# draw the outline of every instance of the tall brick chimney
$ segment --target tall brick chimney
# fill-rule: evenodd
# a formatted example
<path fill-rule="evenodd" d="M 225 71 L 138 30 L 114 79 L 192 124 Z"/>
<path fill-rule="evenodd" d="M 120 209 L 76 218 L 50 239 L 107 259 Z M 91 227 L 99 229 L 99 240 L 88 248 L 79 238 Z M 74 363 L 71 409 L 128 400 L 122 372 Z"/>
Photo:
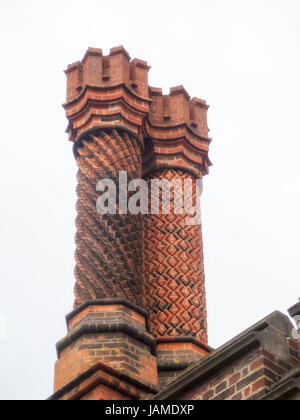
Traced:
<path fill-rule="evenodd" d="M 58 358 L 55 370 L 54 399 L 139 399 L 156 392 L 190 364 L 208 354 L 206 309 L 201 225 L 187 223 L 192 216 L 186 209 L 178 215 L 174 203 L 183 199 L 182 186 L 185 180 L 190 180 L 191 209 L 199 204 L 197 181 L 207 174 L 210 163 L 208 156 L 209 139 L 206 114 L 208 107 L 204 101 L 190 98 L 183 87 L 172 88 L 169 95 L 163 95 L 161 90 L 148 86 L 148 64 L 141 60 L 131 60 L 124 47 L 112 48 L 108 56 L 103 56 L 102 50 L 89 48 L 83 60 L 69 66 L 67 70 L 67 101 L 64 106 L 69 123 L 68 128 L 69 138 L 74 144 L 74 154 L 78 165 L 76 257 L 74 311 L 67 316 L 68 335 L 57 344 Z M 122 211 L 122 203 L 118 201 L 116 214 L 99 214 L 96 207 L 98 181 L 104 179 L 113 180 L 118 186 L 120 171 L 127 171 L 128 181 L 144 178 L 150 188 L 152 179 L 175 182 L 171 195 L 174 201 L 168 214 L 163 214 L 161 204 L 150 199 L 149 207 L 153 212 L 135 215 Z"/>
<path fill-rule="evenodd" d="M 200 225 L 188 225 L 187 220 L 191 217 L 184 211 L 180 214 L 176 214 L 174 204 L 171 214 L 162 214 L 161 204 L 157 215 L 150 212 L 144 219 L 144 255 L 143 274 L 145 307 L 150 311 L 149 330 L 157 340 L 158 369 L 161 386 L 165 385 L 183 369 L 207 354 L 207 321 L 204 276 L 202 234 Z M 146 148 L 143 158 L 143 175 L 149 184 L 154 179 L 173 181 L 179 181 L 178 186 L 174 185 L 173 197 L 175 204 L 184 200 L 182 186 L 185 180 L 191 180 L 192 205 L 196 206 L 198 199 L 196 181 L 208 173 L 209 164 L 208 151 L 210 140 L 208 136 L 207 117 L 208 107 L 204 101 L 197 99 L 192 100 L 183 87 L 171 88 L 170 95 L 162 95 L 162 90 L 150 88 L 151 103 L 149 115 L 146 121 Z"/>

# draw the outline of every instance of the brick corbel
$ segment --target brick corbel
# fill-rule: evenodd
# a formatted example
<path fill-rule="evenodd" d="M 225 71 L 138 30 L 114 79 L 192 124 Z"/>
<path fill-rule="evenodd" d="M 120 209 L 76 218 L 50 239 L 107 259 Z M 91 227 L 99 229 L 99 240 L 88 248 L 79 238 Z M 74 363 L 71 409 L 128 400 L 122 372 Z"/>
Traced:
<path fill-rule="evenodd" d="M 137 59 L 131 60 L 129 55 L 123 47 L 118 47 L 110 50 L 110 54 L 104 57 L 101 49 L 89 48 L 82 61 L 70 65 L 66 71 L 67 79 L 67 101 L 64 106 L 69 123 L 67 130 L 70 140 L 76 142 L 81 135 L 94 127 L 103 128 L 120 126 L 136 134 L 143 144 L 143 122 L 149 111 L 151 100 L 149 96 L 148 77 L 149 67 L 146 62 Z"/>
<path fill-rule="evenodd" d="M 197 178 L 207 174 L 211 165 L 208 155 L 209 145 L 211 141 L 207 124 L 207 114 L 208 106 L 205 101 L 195 98 L 192 100 L 182 85 L 171 89 L 169 95 L 163 95 L 161 89 L 155 88 L 150 88 L 150 96 L 152 100 L 148 117 L 145 122 L 146 144 L 146 148 L 144 156 L 144 166 L 143 171 L 145 176 L 155 170 L 163 168 L 174 168 L 186 170 Z"/>

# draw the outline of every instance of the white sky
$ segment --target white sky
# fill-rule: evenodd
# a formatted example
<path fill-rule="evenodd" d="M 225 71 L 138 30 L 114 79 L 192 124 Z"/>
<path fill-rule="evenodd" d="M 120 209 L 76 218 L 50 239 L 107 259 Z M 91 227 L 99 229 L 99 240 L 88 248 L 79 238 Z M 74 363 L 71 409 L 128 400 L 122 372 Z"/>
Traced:
<path fill-rule="evenodd" d="M 147 60 L 151 66 L 150 83 L 167 91 L 169 87 L 183 84 L 190 94 L 207 100 L 210 105 L 209 124 L 213 140 L 210 155 L 214 165 L 205 181 L 205 190 L 202 198 L 210 345 L 217 347 L 274 310 L 286 311 L 299 298 L 300 202 L 300 144 L 299 111 L 300 81 L 300 0 L 154 0 L 150 1 L 58 0 L 0 0 L 1 151 L 0 156 L 0 283 L 0 399 L 43 399 L 51 395 L 55 358 L 55 343 L 66 334 L 64 317 L 71 310 L 73 301 L 74 236 L 76 168 L 71 147 L 64 132 L 67 124 L 61 104 L 65 99 L 65 76 L 63 72 L 68 64 L 81 59 L 89 46 L 103 48 L 107 54 L 109 48 L 123 44 L 132 56 Z"/>

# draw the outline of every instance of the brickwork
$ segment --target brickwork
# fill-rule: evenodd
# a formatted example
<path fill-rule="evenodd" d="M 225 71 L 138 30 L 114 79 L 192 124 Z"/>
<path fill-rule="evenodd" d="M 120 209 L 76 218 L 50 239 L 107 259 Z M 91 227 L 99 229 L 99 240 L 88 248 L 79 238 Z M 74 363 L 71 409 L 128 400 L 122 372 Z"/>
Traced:
<path fill-rule="evenodd" d="M 236 363 L 226 368 L 210 381 L 189 391 L 179 398 L 189 400 L 256 400 L 269 391 L 272 385 L 280 380 L 291 368 L 287 363 L 279 359 L 270 353 L 261 349 L 242 358 Z"/>
<path fill-rule="evenodd" d="M 210 163 L 208 156 L 209 139 L 206 114 L 208 107 L 203 100 L 190 98 L 182 86 L 171 88 L 169 95 L 162 95 L 161 89 L 148 87 L 148 64 L 140 59 L 131 60 L 124 47 L 110 49 L 110 54 L 104 57 L 101 49 L 89 48 L 82 61 L 70 65 L 67 70 L 67 101 L 64 106 L 69 123 L 68 129 L 70 140 L 75 142 L 75 155 L 79 166 L 78 181 L 78 202 L 76 267 L 75 306 L 79 306 L 87 300 L 108 297 L 124 297 L 137 304 L 141 304 L 143 281 L 150 285 L 142 265 L 142 258 L 148 265 L 149 227 L 145 228 L 146 243 L 142 243 L 143 218 L 122 215 L 99 217 L 96 212 L 96 183 L 104 177 L 116 180 L 119 171 L 129 171 L 129 180 L 143 176 L 148 179 L 160 168 L 165 167 L 174 170 L 157 175 L 182 179 L 192 174 L 195 178 L 207 174 Z M 179 314 L 181 325 L 172 326 L 171 335 L 181 335 L 184 328 L 181 317 L 192 317 L 186 323 L 186 330 L 206 343 L 206 315 L 201 231 L 184 226 L 184 217 L 174 222 L 174 226 L 182 231 L 181 235 L 189 237 L 188 252 L 192 249 L 194 278 L 190 272 L 184 280 L 187 263 L 183 262 L 178 281 L 185 283 L 183 308 L 187 299 L 194 304 L 189 312 Z M 179 258 L 179 254 L 170 256 L 169 271 L 174 272 L 174 259 Z M 195 255 L 198 250 L 200 263 L 195 262 Z M 200 294 L 199 300 L 195 296 L 197 287 Z M 162 223 L 173 224 L 161 218 Z M 156 260 L 151 265 L 156 268 Z M 142 268 L 144 273 L 143 280 L 141 274 Z M 184 246 L 184 237 L 180 246 Z"/>
<path fill-rule="evenodd" d="M 191 100 L 189 95 L 182 86 L 171 88 L 169 95 L 162 95 L 162 89 L 150 88 L 150 96 L 152 100 L 150 107 L 149 114 L 145 121 L 146 141 L 146 148 L 143 157 L 143 173 L 147 174 L 160 168 L 179 168 L 191 173 L 197 178 L 208 173 L 209 167 L 211 163 L 208 157 L 209 145 L 211 141 L 207 124 L 207 113 L 208 107 L 205 101 L 195 98 Z"/>
<path fill-rule="evenodd" d="M 201 221 L 199 213 L 196 225 L 189 225 L 188 221 L 191 217 L 191 209 L 185 205 L 182 213 L 174 206 L 184 202 L 184 182 L 188 180 L 192 181 L 191 198 L 191 206 L 199 205 L 199 192 L 196 187 L 196 180 L 206 175 L 211 164 L 208 157 L 208 150 L 210 141 L 207 120 L 208 107 L 205 101 L 190 97 L 183 87 L 171 88 L 169 95 L 163 95 L 161 89 L 150 88 L 150 96 L 152 100 L 148 117 L 145 123 L 146 138 L 143 156 L 143 174 L 150 188 L 152 180 L 165 180 L 175 183 L 171 193 L 172 203 L 171 214 L 163 214 L 162 203 L 150 201 L 149 207 L 156 209 L 144 217 L 144 255 L 143 274 L 145 306 L 150 312 L 149 325 L 150 331 L 156 338 L 185 338 L 185 342 L 177 343 L 171 348 L 163 350 L 159 345 L 157 350 L 159 371 L 160 386 L 164 387 L 178 376 L 184 369 L 208 354 L 211 350 L 196 350 L 197 346 L 191 349 L 189 339 L 194 337 L 199 343 L 207 344 L 207 322 L 203 252 Z"/>
<path fill-rule="evenodd" d="M 192 179 L 192 198 L 195 204 L 197 200 L 196 179 L 207 174 L 210 164 L 208 153 L 210 139 L 208 135 L 207 116 L 208 107 L 204 100 L 190 98 L 182 86 L 170 89 L 170 95 L 163 95 L 161 89 L 148 87 L 149 66 L 144 60 L 132 59 L 122 46 L 110 50 L 109 55 L 104 56 L 101 49 L 89 48 L 82 61 L 69 65 L 67 71 L 67 101 L 64 106 L 69 124 L 67 130 L 70 139 L 74 144 L 74 152 L 78 167 L 76 238 L 75 299 L 73 316 L 68 318 L 68 335 L 58 343 L 58 361 L 56 365 L 55 382 L 56 393 L 67 387 L 99 363 L 112 369 L 154 392 L 158 384 L 157 358 L 159 359 L 161 384 L 166 385 L 178 372 L 209 353 L 210 349 L 202 346 L 207 343 L 207 326 L 201 227 L 186 224 L 188 214 L 147 216 L 126 214 L 120 210 L 122 204 L 117 202 L 117 214 L 99 215 L 96 204 L 100 194 L 96 191 L 99 180 L 110 179 L 120 188 L 127 185 L 119 185 L 120 171 L 127 171 L 128 181 L 144 178 L 149 183 L 153 177 L 182 181 Z M 121 395 L 110 390 L 110 385 L 104 382 L 87 391 L 86 399 L 110 397 L 117 400 Z M 124 299 L 128 304 L 118 306 L 95 304 L 104 299 Z M 166 338 L 185 338 L 179 343 L 155 341 Z M 175 190 L 175 201 L 182 199 L 182 192 Z M 168 372 L 163 380 L 164 368 Z M 148 313 L 140 312 L 142 306 Z"/>
<path fill-rule="evenodd" d="M 69 321 L 69 334 L 57 344 L 59 358 L 56 364 L 55 375 L 55 392 L 60 390 L 99 362 L 112 368 L 117 371 L 146 386 L 150 389 L 156 387 L 158 382 L 156 358 L 154 354 L 155 348 L 155 340 L 147 333 L 145 325 L 145 318 L 126 306 L 118 304 L 104 305 L 96 305 L 92 304 L 87 308 L 85 308 Z"/>
<path fill-rule="evenodd" d="M 79 168 L 77 192 L 78 196 L 76 225 L 77 229 L 76 240 L 77 247 L 75 256 L 77 264 L 75 270 L 76 283 L 75 288 L 75 307 L 79 306 L 89 299 L 94 299 L 116 297 L 123 297 L 137 304 L 141 303 L 142 286 L 141 282 L 142 268 L 142 215 L 98 214 L 96 207 L 96 202 L 99 194 L 96 190 L 96 186 L 99 180 L 108 178 L 114 180 L 117 186 L 119 182 L 119 172 L 127 170 L 128 176 L 128 181 L 141 177 L 141 148 L 136 138 L 132 135 L 116 129 L 103 129 L 87 135 L 86 139 L 76 143 L 76 149 L 77 163 Z"/>
<path fill-rule="evenodd" d="M 144 265 L 143 270 L 145 307 L 150 310 L 149 327 L 151 333 L 156 337 L 173 336 L 191 336 L 207 344 L 206 306 L 204 278 L 203 252 L 201 226 L 189 226 L 186 221 L 190 217 L 187 213 L 175 214 L 173 205 L 172 214 L 162 215 L 160 205 L 160 214 L 150 214 L 144 218 Z M 167 169 L 152 173 L 148 180 L 150 186 L 151 179 L 180 180 L 179 189 L 173 188 L 173 202 L 180 202 L 182 198 L 181 183 L 186 179 L 191 179 L 193 183 L 193 206 L 197 203 L 195 182 L 192 176 L 181 170 Z"/>
<path fill-rule="evenodd" d="M 300 385 L 298 380 L 300 373 L 300 362 L 297 342 L 292 340 L 291 335 L 293 326 L 288 318 L 279 312 L 275 312 L 218 349 L 212 352 L 179 375 L 152 399 L 157 400 L 248 400 L 277 399 L 293 399 L 299 395 Z"/>
<path fill-rule="evenodd" d="M 67 102 L 64 106 L 69 123 L 68 131 L 70 140 L 77 141 L 83 133 L 98 127 L 105 127 L 120 126 L 134 132 L 142 141 L 143 121 L 149 110 L 151 100 L 148 94 L 148 74 L 149 68 L 146 62 L 139 60 L 130 60 L 130 56 L 123 47 L 112 48 L 109 56 L 104 57 L 100 49 L 89 48 L 83 60 L 70 65 L 67 70 Z"/>
<path fill-rule="evenodd" d="M 82 375 L 77 377 L 74 381 L 70 382 L 67 386 L 62 388 L 49 399 L 53 400 L 126 400 L 140 400 L 145 398 L 151 391 L 140 384 L 134 381 L 129 377 L 109 367 L 98 362 L 91 368 Z"/>
<path fill-rule="evenodd" d="M 203 346 L 195 341 L 193 342 L 188 342 L 188 338 L 186 336 L 182 342 L 173 342 L 167 338 L 158 340 L 157 349 L 157 361 L 160 389 L 166 388 L 169 384 L 180 376 L 184 370 L 208 355 L 212 351 L 208 346 Z"/>

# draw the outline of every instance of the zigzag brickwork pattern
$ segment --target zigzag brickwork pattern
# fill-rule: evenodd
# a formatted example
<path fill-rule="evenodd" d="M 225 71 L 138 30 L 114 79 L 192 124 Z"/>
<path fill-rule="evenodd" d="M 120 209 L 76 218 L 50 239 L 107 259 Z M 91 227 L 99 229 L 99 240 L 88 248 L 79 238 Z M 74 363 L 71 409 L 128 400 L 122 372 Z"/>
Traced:
<path fill-rule="evenodd" d="M 200 226 L 187 225 L 186 220 L 190 215 L 186 213 L 180 214 L 175 214 L 173 205 L 171 214 L 161 214 L 162 207 L 160 202 L 160 214 L 150 214 L 144 217 L 144 257 L 143 274 L 145 307 L 150 310 L 149 327 L 150 331 L 155 337 L 176 336 L 192 336 L 203 343 L 207 343 L 206 304 L 205 293 L 202 236 Z M 151 173 L 147 180 L 150 185 L 152 179 L 162 179 L 170 181 L 180 180 L 182 185 L 185 179 L 190 179 L 193 183 L 193 205 L 197 202 L 195 178 L 183 170 L 166 169 Z M 174 188 L 172 195 L 173 203 L 181 200 L 183 191 L 179 183 L 178 188 Z"/>
<path fill-rule="evenodd" d="M 76 243 L 76 260 L 77 264 L 75 270 L 76 283 L 75 288 L 75 301 L 74 308 L 91 299 L 119 297 L 125 298 L 136 304 L 141 304 L 142 285 L 141 280 L 142 258 L 142 215 L 122 215 L 98 214 L 96 207 L 96 202 L 99 195 L 96 191 L 96 186 L 99 180 L 108 178 L 114 180 L 117 186 L 119 179 L 119 171 L 128 171 L 128 181 L 141 177 L 141 152 L 139 143 L 134 136 L 124 131 L 103 129 L 89 135 L 76 146 L 77 163 L 79 168 L 77 194 L 78 194 L 76 228 L 77 226 Z"/>

